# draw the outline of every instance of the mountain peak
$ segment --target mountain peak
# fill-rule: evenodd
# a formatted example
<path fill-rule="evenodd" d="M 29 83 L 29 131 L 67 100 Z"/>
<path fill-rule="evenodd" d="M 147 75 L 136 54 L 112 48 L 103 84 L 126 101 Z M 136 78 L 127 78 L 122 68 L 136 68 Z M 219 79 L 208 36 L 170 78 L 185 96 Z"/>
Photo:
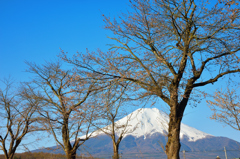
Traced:
<path fill-rule="evenodd" d="M 116 125 L 119 125 L 120 129 L 116 130 L 117 134 L 119 134 L 124 130 L 121 125 L 125 125 L 127 122 L 128 124 L 124 137 L 131 135 L 137 138 L 143 136 L 144 136 L 144 139 L 154 134 L 155 133 L 160 133 L 166 136 L 167 137 L 168 128 L 169 116 L 165 113 L 156 108 L 141 108 L 139 109 L 138 109 L 121 119 L 116 122 Z M 205 133 L 194 128 L 186 125 L 182 123 L 181 126 L 180 138 L 183 139 L 183 138 L 188 140 L 189 141 L 196 141 L 200 139 L 205 138 L 208 136 L 212 136 L 212 135 Z M 96 131 L 93 135 L 102 134 L 103 132 Z M 106 129 L 110 127 L 108 126 L 107 125 Z"/>

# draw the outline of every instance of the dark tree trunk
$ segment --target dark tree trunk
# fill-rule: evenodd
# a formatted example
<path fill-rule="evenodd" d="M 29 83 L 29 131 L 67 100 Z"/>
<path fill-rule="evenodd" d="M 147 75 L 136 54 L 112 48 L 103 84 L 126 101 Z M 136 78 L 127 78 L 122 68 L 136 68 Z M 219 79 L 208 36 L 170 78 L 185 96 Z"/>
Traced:
<path fill-rule="evenodd" d="M 118 151 L 119 147 L 119 144 L 113 144 L 114 151 L 113 158 L 114 159 L 119 159 L 119 155 Z"/>
<path fill-rule="evenodd" d="M 175 115 L 172 114 L 174 113 L 170 113 L 170 117 L 168 135 L 168 141 L 166 147 L 166 153 L 168 157 L 168 159 L 179 159 L 179 154 L 180 146 L 180 129 L 181 119 L 180 119 Z"/>
<path fill-rule="evenodd" d="M 5 159 L 13 159 L 14 158 L 15 150 L 14 152 L 12 151 L 10 152 L 6 155 L 5 153 Z"/>
<path fill-rule="evenodd" d="M 64 124 L 62 126 L 62 134 L 63 144 L 65 148 L 64 150 L 66 154 L 67 159 L 76 159 L 76 151 L 74 151 L 72 146 L 69 140 L 68 124 L 68 120 L 69 116 L 67 114 L 64 118 Z"/>
<path fill-rule="evenodd" d="M 168 141 L 166 147 L 166 153 L 168 157 L 168 159 L 180 159 L 179 155 L 180 147 L 181 147 L 180 140 L 180 128 L 183 115 L 185 108 L 187 104 L 188 99 L 184 98 L 179 104 L 178 101 L 178 97 L 176 96 L 172 98 L 171 105 L 171 109 L 169 117 L 170 118 L 168 132 Z"/>
<path fill-rule="evenodd" d="M 9 159 L 13 159 L 14 155 L 10 155 L 9 158 Z"/>
<path fill-rule="evenodd" d="M 5 155 L 5 159 L 13 159 L 14 155 L 15 154 L 8 154 L 8 156 Z"/>
<path fill-rule="evenodd" d="M 76 159 L 76 152 L 69 151 L 71 152 L 65 152 L 66 154 L 67 159 Z"/>

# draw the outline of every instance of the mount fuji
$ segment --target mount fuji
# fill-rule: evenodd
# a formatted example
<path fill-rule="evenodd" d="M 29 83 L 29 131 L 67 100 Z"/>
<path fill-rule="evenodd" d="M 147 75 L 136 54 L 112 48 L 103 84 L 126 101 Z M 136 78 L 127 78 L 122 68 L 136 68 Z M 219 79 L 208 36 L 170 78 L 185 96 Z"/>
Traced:
<path fill-rule="evenodd" d="M 167 141 L 167 137 L 168 123 L 169 119 L 168 115 L 164 113 L 156 108 L 142 108 L 135 111 L 121 119 L 115 123 L 120 127 L 116 132 L 117 136 L 125 129 L 121 126 L 127 123 L 127 127 L 125 130 L 126 132 L 120 144 L 119 151 L 123 158 L 167 158 L 164 152 L 164 147 Z M 240 143 L 231 139 L 224 137 L 217 137 L 203 132 L 192 127 L 186 125 L 182 123 L 181 126 L 180 138 L 181 142 L 181 150 L 180 156 L 183 156 L 183 150 L 184 150 L 186 158 L 200 158 L 205 159 L 216 158 L 216 156 L 225 157 L 224 146 L 228 152 L 228 156 L 233 158 L 240 157 Z M 92 138 L 91 138 L 84 143 L 84 145 L 79 148 L 78 154 L 90 155 L 94 157 L 107 158 L 111 158 L 113 151 L 111 138 L 101 131 L 99 130 L 92 134 Z M 40 150 L 34 150 L 34 152 L 44 151 L 42 152 L 48 152 L 52 151 L 48 149 Z M 61 150 L 55 150 L 54 153 L 65 153 Z M 102 130 L 109 131 L 109 126 L 103 128 Z M 55 149 L 52 146 L 51 149 Z"/>
<path fill-rule="evenodd" d="M 124 125 L 127 123 L 127 127 L 126 132 L 123 138 L 124 138 L 130 135 L 135 138 L 143 137 L 145 139 L 156 133 L 159 133 L 163 135 L 167 136 L 169 118 L 167 114 L 163 112 L 156 108 L 141 108 L 131 113 L 118 121 L 117 120 L 116 125 L 123 128 L 119 128 L 116 132 L 118 136 L 123 130 Z M 212 135 L 205 133 L 194 128 L 188 126 L 182 123 L 181 126 L 180 138 L 183 139 L 183 138 L 189 141 L 197 141 L 197 140 L 212 136 Z M 105 134 L 99 130 L 92 135 L 95 136 Z M 103 129 L 103 130 L 108 131 L 109 129 L 108 127 L 104 128 Z"/>

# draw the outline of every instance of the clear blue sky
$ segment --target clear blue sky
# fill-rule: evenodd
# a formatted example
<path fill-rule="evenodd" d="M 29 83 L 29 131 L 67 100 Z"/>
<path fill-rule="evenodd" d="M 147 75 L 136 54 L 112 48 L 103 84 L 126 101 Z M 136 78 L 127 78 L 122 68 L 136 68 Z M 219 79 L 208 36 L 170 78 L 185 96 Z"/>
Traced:
<path fill-rule="evenodd" d="M 70 0 L 72 1 L 57 0 L 0 0 L 0 78 L 11 76 L 19 81 L 24 81 L 29 79 L 30 75 L 25 72 L 26 66 L 25 61 L 35 62 L 39 64 L 44 63 L 44 60 L 54 60 L 60 52 L 60 48 L 72 54 L 77 51 L 81 52 L 85 52 L 86 48 L 93 51 L 99 48 L 105 50 L 109 47 L 105 46 L 112 41 L 106 37 L 112 35 L 112 33 L 103 29 L 104 22 L 103 21 L 102 14 L 113 17 L 118 15 L 122 12 L 125 12 L 128 7 L 128 0 Z M 210 110 L 206 105 L 204 98 L 197 108 L 188 107 L 183 119 L 183 123 L 215 136 L 225 136 L 240 142 L 239 131 L 234 130 L 228 126 L 223 127 L 223 125 L 209 119 L 211 112 Z M 216 85 L 213 85 L 203 88 L 208 91 L 213 91 L 216 89 Z M 222 85 L 218 82 L 217 87 Z"/>

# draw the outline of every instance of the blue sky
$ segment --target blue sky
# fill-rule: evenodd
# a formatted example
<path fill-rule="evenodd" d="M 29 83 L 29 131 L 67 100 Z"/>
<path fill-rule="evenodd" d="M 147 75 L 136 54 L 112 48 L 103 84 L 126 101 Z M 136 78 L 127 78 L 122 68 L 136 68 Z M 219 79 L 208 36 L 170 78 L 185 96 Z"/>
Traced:
<path fill-rule="evenodd" d="M 112 41 L 106 37 L 111 36 L 111 32 L 103 29 L 104 24 L 102 14 L 113 17 L 118 15 L 122 12 L 125 12 L 128 7 L 128 0 L 120 0 L 116 1 L 110 0 L 74 0 L 70 1 L 58 0 L 53 0 L 49 1 L 45 0 L 9 0 L 0 0 L 0 79 L 10 76 L 19 81 L 24 81 L 29 80 L 30 75 L 24 71 L 28 68 L 24 62 L 25 61 L 35 62 L 41 65 L 45 61 L 54 60 L 60 52 L 60 48 L 72 54 L 77 51 L 81 52 L 85 52 L 86 48 L 91 51 L 94 51 L 99 48 L 107 51 L 108 46 L 105 44 L 110 44 Z M 204 98 L 197 108 L 188 107 L 183 119 L 183 123 L 215 136 L 225 136 L 240 142 L 239 132 L 227 126 L 223 127 L 223 125 L 214 121 L 209 119 L 211 115 L 211 111 L 206 105 Z M 215 85 L 208 86 L 204 88 L 207 91 L 213 91 L 224 83 L 219 83 Z M 158 109 L 162 104 L 164 103 L 159 103 Z"/>

